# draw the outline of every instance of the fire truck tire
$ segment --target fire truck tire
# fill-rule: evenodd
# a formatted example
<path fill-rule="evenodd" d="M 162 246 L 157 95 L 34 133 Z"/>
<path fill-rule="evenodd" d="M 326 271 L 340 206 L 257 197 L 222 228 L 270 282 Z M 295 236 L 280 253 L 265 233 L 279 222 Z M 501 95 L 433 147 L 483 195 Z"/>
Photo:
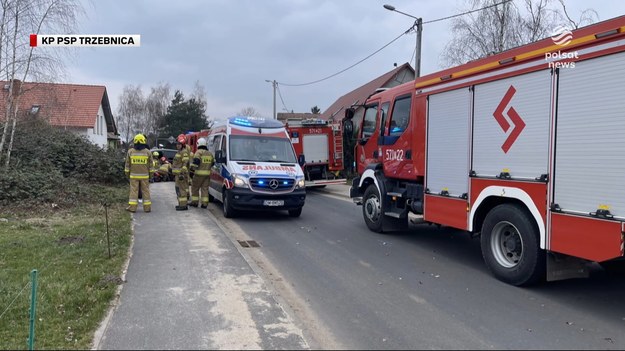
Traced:
<path fill-rule="evenodd" d="M 236 215 L 236 211 L 231 205 L 229 197 L 229 192 L 225 189 L 223 189 L 223 202 L 222 200 L 224 217 L 227 218 L 234 218 Z"/>
<path fill-rule="evenodd" d="M 371 231 L 381 233 L 383 230 L 383 224 L 384 216 L 382 212 L 382 205 L 380 196 L 379 192 L 374 184 L 370 184 L 367 188 L 364 193 L 362 205 L 364 219 L 367 226 Z"/>
<path fill-rule="evenodd" d="M 540 249 L 539 240 L 539 233 L 534 220 L 525 208 L 512 204 L 503 204 L 497 206 L 490 211 L 484 221 L 481 234 L 481 249 L 486 265 L 497 279 L 516 286 L 530 285 L 538 282 L 543 279 L 546 271 L 546 253 Z"/>
<path fill-rule="evenodd" d="M 625 275 L 625 260 L 621 259 L 622 260 L 617 260 L 602 262 L 598 264 L 604 269 L 604 270 L 608 275 L 621 276 Z"/>
<path fill-rule="evenodd" d="M 293 210 L 288 210 L 288 213 L 290 217 L 294 217 L 295 218 L 300 217 L 303 208 L 301 207 Z"/>

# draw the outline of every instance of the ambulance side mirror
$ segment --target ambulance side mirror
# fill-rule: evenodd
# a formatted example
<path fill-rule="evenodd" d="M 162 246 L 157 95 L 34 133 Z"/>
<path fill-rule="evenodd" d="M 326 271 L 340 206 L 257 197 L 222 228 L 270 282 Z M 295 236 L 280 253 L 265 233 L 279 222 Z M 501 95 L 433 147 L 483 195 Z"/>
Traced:
<path fill-rule="evenodd" d="M 304 166 L 306 162 L 305 160 L 305 156 L 302 154 L 298 156 L 298 164 L 302 167 Z"/>
<path fill-rule="evenodd" d="M 226 156 L 224 155 L 222 150 L 216 150 L 215 153 L 215 162 L 218 163 L 226 163 Z"/>

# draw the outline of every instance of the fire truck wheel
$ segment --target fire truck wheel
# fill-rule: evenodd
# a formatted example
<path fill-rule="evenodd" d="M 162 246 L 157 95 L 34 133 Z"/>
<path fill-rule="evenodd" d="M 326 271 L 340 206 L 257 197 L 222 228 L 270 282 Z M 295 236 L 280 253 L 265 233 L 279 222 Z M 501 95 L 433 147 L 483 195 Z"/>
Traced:
<path fill-rule="evenodd" d="M 300 216 L 302 212 L 302 207 L 292 210 L 288 210 L 289 216 L 292 217 L 300 217 Z"/>
<path fill-rule="evenodd" d="M 542 280 L 546 271 L 546 256 L 544 251 L 540 249 L 539 240 L 539 233 L 533 218 L 524 208 L 511 204 L 502 204 L 492 209 L 485 218 L 481 234 L 481 249 L 486 264 L 495 277 L 504 282 L 517 286 L 529 285 Z"/>
<path fill-rule="evenodd" d="M 236 210 L 232 208 L 229 197 L 229 192 L 225 189 L 223 189 L 223 202 L 222 200 L 224 217 L 227 218 L 234 218 L 236 215 Z"/>
<path fill-rule="evenodd" d="M 604 270 L 608 275 L 621 276 L 625 275 L 625 260 L 621 259 L 620 260 L 616 260 L 603 262 L 599 263 L 599 264 Z"/>
<path fill-rule="evenodd" d="M 380 196 L 376 186 L 373 183 L 366 188 L 363 198 L 363 203 L 362 207 L 363 211 L 363 216 L 366 224 L 368 228 L 372 231 L 380 233 L 383 231 L 383 221 L 382 206 Z"/>

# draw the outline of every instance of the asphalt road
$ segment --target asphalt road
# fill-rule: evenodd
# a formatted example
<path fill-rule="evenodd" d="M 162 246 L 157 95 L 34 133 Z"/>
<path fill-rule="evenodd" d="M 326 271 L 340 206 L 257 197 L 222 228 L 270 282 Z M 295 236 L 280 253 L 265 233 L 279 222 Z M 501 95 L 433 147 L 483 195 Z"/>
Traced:
<path fill-rule="evenodd" d="M 529 288 L 518 288 L 501 283 L 490 275 L 482 260 L 479 242 L 463 232 L 434 226 L 421 225 L 410 231 L 387 234 L 375 234 L 367 229 L 362 218 L 361 208 L 348 199 L 322 191 L 309 191 L 302 216 L 296 219 L 288 217 L 286 213 L 249 213 L 232 220 L 223 218 L 221 209 L 212 205 L 208 208 L 232 240 L 256 240 L 261 246 L 257 248 L 246 248 L 242 251 L 255 269 L 264 279 L 301 328 L 311 348 L 374 349 L 625 349 L 625 277 L 609 275 L 600 270 L 592 271 L 591 278 L 547 283 Z"/>

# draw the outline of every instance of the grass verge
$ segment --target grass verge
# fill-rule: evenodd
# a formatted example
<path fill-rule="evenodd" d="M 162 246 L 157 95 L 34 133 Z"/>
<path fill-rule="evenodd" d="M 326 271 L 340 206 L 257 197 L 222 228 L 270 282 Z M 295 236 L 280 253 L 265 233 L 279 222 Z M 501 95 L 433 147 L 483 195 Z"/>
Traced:
<path fill-rule="evenodd" d="M 105 208 L 102 204 L 87 205 L 69 210 L 44 211 L 40 210 L 26 214 L 0 213 L 0 349 L 28 349 L 29 314 L 31 291 L 31 270 L 38 269 L 34 348 L 40 349 L 89 349 L 96 329 L 104 317 L 121 281 L 121 275 L 131 241 L 131 216 L 125 211 L 127 187 L 107 189 L 108 217 L 111 259 L 108 254 Z"/>

